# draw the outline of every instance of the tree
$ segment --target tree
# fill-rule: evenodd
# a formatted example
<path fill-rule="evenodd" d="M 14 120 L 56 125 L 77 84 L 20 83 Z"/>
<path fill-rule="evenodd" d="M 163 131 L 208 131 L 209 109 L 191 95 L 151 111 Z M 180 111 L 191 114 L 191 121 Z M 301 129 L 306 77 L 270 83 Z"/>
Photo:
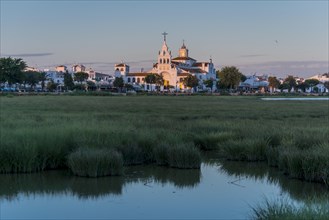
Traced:
<path fill-rule="evenodd" d="M 87 91 L 90 90 L 96 90 L 96 84 L 92 81 L 87 81 L 86 89 Z"/>
<path fill-rule="evenodd" d="M 74 75 L 74 80 L 78 82 L 80 82 L 81 85 L 83 81 L 84 82 L 88 77 L 89 76 L 88 73 L 84 72 L 76 72 Z"/>
<path fill-rule="evenodd" d="M 125 87 L 127 91 L 131 90 L 135 90 L 134 89 L 133 85 L 129 84 L 124 84 L 124 88 Z"/>
<path fill-rule="evenodd" d="M 70 75 L 67 71 L 65 74 L 64 72 L 64 85 L 67 90 L 72 90 L 74 88 L 74 84 L 71 74 Z"/>
<path fill-rule="evenodd" d="M 198 78 L 195 76 L 190 74 L 185 78 L 184 77 L 183 81 L 184 86 L 191 88 L 194 88 L 198 86 L 199 82 Z"/>
<path fill-rule="evenodd" d="M 304 83 L 307 85 L 307 88 L 311 88 L 311 93 L 313 91 L 313 87 L 320 83 L 320 81 L 316 79 L 307 79 L 307 81 L 306 79 Z"/>
<path fill-rule="evenodd" d="M 22 59 L 18 58 L 19 59 L 8 57 L 7 58 L 3 57 L 5 58 L 0 58 L 0 83 L 3 83 L 8 82 L 9 86 L 11 87 L 12 84 L 16 83 L 20 83 L 22 79 L 23 71 L 27 66 L 25 62 Z"/>
<path fill-rule="evenodd" d="M 155 83 L 158 87 L 158 90 L 160 90 L 160 86 L 164 85 L 164 81 L 163 76 L 156 74 L 155 75 Z"/>
<path fill-rule="evenodd" d="M 329 90 L 329 81 L 327 81 L 325 82 L 324 83 L 325 88 Z"/>
<path fill-rule="evenodd" d="M 47 87 L 48 91 L 51 91 L 52 92 L 56 90 L 58 85 L 56 82 L 55 84 L 53 80 L 51 80 L 47 83 Z"/>
<path fill-rule="evenodd" d="M 240 81 L 243 82 L 247 80 L 247 77 L 243 74 L 241 72 L 241 76 Z"/>
<path fill-rule="evenodd" d="M 271 87 L 271 91 L 272 91 L 277 88 L 279 87 L 280 83 L 280 81 L 275 77 L 269 77 L 268 79 L 270 89 Z"/>
<path fill-rule="evenodd" d="M 39 80 L 41 83 L 41 87 L 44 92 L 45 84 L 46 79 L 47 81 L 47 76 L 45 72 L 40 72 L 39 75 Z"/>
<path fill-rule="evenodd" d="M 281 92 L 286 89 L 290 90 L 289 89 L 289 85 L 287 83 L 284 83 L 280 84 L 278 88 L 282 91 Z"/>
<path fill-rule="evenodd" d="M 298 83 L 297 88 L 302 90 L 304 93 L 308 87 L 309 89 L 309 84 L 308 84 L 305 82 L 299 84 Z"/>
<path fill-rule="evenodd" d="M 230 88 L 230 90 L 237 87 L 243 77 L 241 71 L 240 73 L 239 69 L 234 66 L 227 66 L 220 69 L 222 70 L 217 72 L 220 82 L 218 86 L 226 88 L 224 87 Z"/>
<path fill-rule="evenodd" d="M 121 91 L 124 86 L 124 81 L 122 77 L 116 77 L 113 83 L 113 86 L 119 88 L 120 89 L 120 93 Z"/>
<path fill-rule="evenodd" d="M 27 71 L 23 73 L 23 77 L 22 78 L 24 79 L 24 83 L 25 83 L 29 84 L 31 89 L 32 89 L 36 86 L 35 85 L 39 83 L 40 79 L 40 73 L 35 71 Z"/>
<path fill-rule="evenodd" d="M 150 73 L 152 74 L 148 74 L 145 78 L 145 82 L 152 85 L 152 84 L 155 84 L 156 82 L 157 77 L 155 76 L 158 74 L 156 74 Z M 152 86 L 151 87 L 151 92 L 152 90 Z"/>
<path fill-rule="evenodd" d="M 292 75 L 288 75 L 288 77 L 284 80 L 283 84 L 286 84 L 289 92 L 294 88 L 296 88 L 297 84 L 296 80 L 295 79 Z"/>
<path fill-rule="evenodd" d="M 204 80 L 204 82 L 203 82 L 206 87 L 211 89 L 212 92 L 212 89 L 214 81 L 211 79 L 207 79 L 209 80 Z"/>

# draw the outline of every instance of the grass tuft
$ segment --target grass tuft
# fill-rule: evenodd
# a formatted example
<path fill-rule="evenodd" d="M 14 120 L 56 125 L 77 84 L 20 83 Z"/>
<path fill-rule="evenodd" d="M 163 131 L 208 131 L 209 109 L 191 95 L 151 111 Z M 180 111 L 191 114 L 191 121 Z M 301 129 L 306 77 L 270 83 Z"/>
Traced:
<path fill-rule="evenodd" d="M 89 177 L 111 176 L 118 175 L 123 175 L 123 160 L 121 154 L 113 150 L 99 149 L 79 148 L 74 152 L 69 155 L 67 160 L 68 166 L 73 173 L 78 176 Z"/>

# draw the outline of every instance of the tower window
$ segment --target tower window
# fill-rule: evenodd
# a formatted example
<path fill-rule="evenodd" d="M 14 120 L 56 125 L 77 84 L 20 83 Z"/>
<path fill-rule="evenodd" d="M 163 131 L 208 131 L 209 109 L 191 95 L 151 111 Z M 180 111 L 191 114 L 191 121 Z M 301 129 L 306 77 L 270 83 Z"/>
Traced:
<path fill-rule="evenodd" d="M 162 59 L 160 59 L 160 64 L 162 64 Z"/>
<path fill-rule="evenodd" d="M 169 64 L 169 59 L 167 59 L 167 63 Z"/>

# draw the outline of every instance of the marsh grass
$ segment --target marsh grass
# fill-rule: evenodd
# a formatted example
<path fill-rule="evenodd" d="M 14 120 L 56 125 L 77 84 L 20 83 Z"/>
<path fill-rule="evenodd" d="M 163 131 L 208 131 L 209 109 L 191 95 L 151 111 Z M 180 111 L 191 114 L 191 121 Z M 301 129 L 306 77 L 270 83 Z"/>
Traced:
<path fill-rule="evenodd" d="M 67 158 L 69 154 L 77 149 L 87 147 L 91 149 L 103 148 L 109 151 L 114 150 L 121 154 L 124 165 L 151 163 L 168 166 L 179 167 L 184 167 L 179 161 L 191 162 L 184 156 L 187 154 L 194 158 L 190 161 L 199 161 L 198 156 L 199 150 L 219 150 L 220 156 L 232 160 L 257 161 L 267 161 L 270 166 L 278 167 L 289 176 L 311 181 L 318 181 L 327 184 L 329 174 L 327 153 L 329 148 L 328 107 L 328 101 L 319 101 L 314 105 L 307 101 L 294 102 L 293 108 L 287 101 L 265 102 L 255 97 L 179 96 L 175 97 L 165 96 L 32 96 L 6 98 L 1 95 L 0 134 L 0 173 L 33 172 L 51 169 L 67 168 Z M 162 145 L 175 146 L 161 149 Z"/>
<path fill-rule="evenodd" d="M 191 143 L 174 145 L 168 144 L 161 144 L 155 148 L 154 152 L 155 156 L 155 160 L 158 165 L 167 166 L 175 168 L 191 169 L 200 168 L 201 164 L 201 155 L 199 150 Z"/>
<path fill-rule="evenodd" d="M 268 143 L 267 140 L 257 139 L 239 139 L 237 140 L 231 140 L 226 143 L 225 144 L 221 149 L 222 154 L 225 155 L 226 158 L 230 160 L 252 161 L 265 161 L 266 159 L 266 148 L 268 147 Z"/>
<path fill-rule="evenodd" d="M 282 220 L 280 219 L 289 220 L 310 220 L 314 219 L 320 220 L 324 220 L 329 218 L 329 201 L 324 201 L 320 203 L 308 203 L 298 206 L 290 203 L 286 201 L 280 201 L 272 202 L 268 200 L 265 200 L 264 204 L 259 205 L 252 208 L 252 212 L 251 218 L 261 220 L 269 219 L 273 219 Z"/>
<path fill-rule="evenodd" d="M 80 148 L 70 154 L 69 155 L 67 160 L 68 166 L 72 172 L 74 174 L 78 176 L 91 177 L 110 176 L 123 175 L 123 162 L 122 155 L 117 152 L 112 150 L 101 149 Z"/>
<path fill-rule="evenodd" d="M 223 144 L 227 141 L 233 138 L 234 138 L 234 134 L 230 132 L 212 132 L 208 133 L 202 134 L 196 136 L 194 140 L 194 142 L 195 146 L 202 150 L 218 150 L 219 146 L 219 145 Z"/>

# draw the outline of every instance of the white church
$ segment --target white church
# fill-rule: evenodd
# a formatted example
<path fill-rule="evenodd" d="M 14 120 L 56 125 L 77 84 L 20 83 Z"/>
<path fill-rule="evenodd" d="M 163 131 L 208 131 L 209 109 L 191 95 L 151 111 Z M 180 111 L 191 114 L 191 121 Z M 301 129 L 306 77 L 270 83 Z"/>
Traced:
<path fill-rule="evenodd" d="M 157 74 L 163 77 L 164 81 L 164 86 L 161 86 L 161 90 L 170 88 L 177 90 L 182 90 L 186 89 L 183 83 L 183 79 L 187 77 L 189 74 L 193 75 L 197 77 L 199 81 L 198 89 L 201 90 L 206 89 L 205 85 L 202 83 L 206 80 L 211 80 L 216 81 L 216 71 L 212 62 L 211 58 L 209 62 L 198 62 L 194 59 L 189 56 L 189 51 L 183 41 L 183 44 L 179 50 L 177 57 L 173 58 L 171 52 L 167 46 L 166 37 L 167 33 L 164 32 L 162 35 L 164 36 L 164 39 L 162 47 L 158 54 L 157 63 L 154 64 L 152 69 L 148 71 L 142 72 L 133 72 L 133 73 L 129 71 L 130 66 L 124 63 L 116 64 L 114 68 L 115 74 L 114 72 L 115 77 L 122 77 L 126 83 L 133 85 L 134 87 L 138 86 L 146 90 L 154 89 L 155 85 L 148 85 L 145 81 L 145 77 L 150 74 Z M 215 89 L 215 82 L 214 87 Z"/>

